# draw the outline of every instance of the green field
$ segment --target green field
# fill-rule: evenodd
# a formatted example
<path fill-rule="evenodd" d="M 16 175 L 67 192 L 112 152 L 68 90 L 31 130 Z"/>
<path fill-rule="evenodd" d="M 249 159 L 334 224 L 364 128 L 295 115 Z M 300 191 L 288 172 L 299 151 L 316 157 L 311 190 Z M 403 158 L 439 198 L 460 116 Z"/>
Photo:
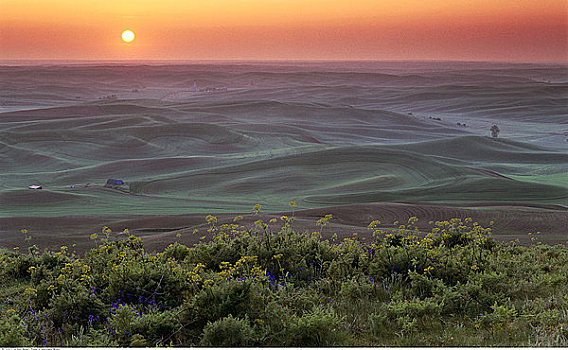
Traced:
<path fill-rule="evenodd" d="M 3 103 L 0 110 L 0 232 L 6 243 L 16 234 L 10 230 L 23 218 L 61 218 L 63 222 L 75 222 L 79 233 L 100 231 L 100 226 L 81 226 L 85 218 L 98 218 L 97 223 L 134 220 L 138 216 L 168 216 L 248 213 L 252 204 L 261 203 L 267 212 L 286 212 L 288 201 L 298 201 L 300 212 L 340 206 L 346 214 L 350 205 L 374 205 L 381 202 L 395 209 L 401 203 L 417 205 L 415 215 L 422 213 L 427 221 L 436 217 L 430 206 L 470 208 L 507 208 L 512 219 L 532 208 L 546 208 L 562 218 L 568 205 L 568 116 L 565 107 L 566 83 L 537 80 L 533 77 L 562 76 L 567 67 L 554 65 L 511 65 L 506 67 L 483 64 L 425 71 L 408 74 L 404 65 L 398 72 L 381 72 L 381 63 L 349 63 L 327 66 L 323 64 L 298 65 L 252 65 L 106 66 L 0 67 L 0 79 L 10 83 L 0 88 Z M 229 87 L 215 92 L 192 92 L 187 88 L 195 82 L 201 87 Z M 525 235 L 531 224 L 512 227 L 513 219 L 505 232 Z M 108 178 L 124 179 L 124 186 L 104 187 Z M 502 130 L 498 138 L 489 137 L 491 124 L 498 124 Z M 176 226 L 157 222 L 149 227 L 162 231 Z M 550 228 L 550 237 L 561 237 L 560 223 L 557 229 Z M 50 234 L 57 235 L 52 224 L 43 226 Z M 41 185 L 43 190 L 29 190 L 28 185 Z"/>
<path fill-rule="evenodd" d="M 413 132 L 408 125 L 428 129 L 428 123 L 413 117 L 378 111 L 363 111 L 361 116 L 346 123 L 339 117 L 343 111 L 328 110 L 320 106 L 309 112 L 335 122 L 333 128 L 320 121 L 310 119 L 311 124 L 295 120 L 265 125 L 251 122 L 244 117 L 262 113 L 267 104 L 249 103 L 245 111 L 239 112 L 244 104 L 197 106 L 146 101 L 138 104 L 120 102 L 87 104 L 78 112 L 76 107 L 44 111 L 18 112 L 4 116 L 7 129 L 1 132 L 7 162 L 2 174 L 1 215 L 29 216 L 141 214 L 174 214 L 217 211 L 233 212 L 246 210 L 253 203 L 257 202 L 272 210 L 281 210 L 289 200 L 297 200 L 305 209 L 339 204 L 379 202 L 506 202 L 568 205 L 568 187 L 563 179 L 568 165 L 568 155 L 563 152 L 522 142 L 478 136 L 450 136 L 430 141 L 409 141 Z M 231 108 L 232 121 L 213 123 L 193 122 L 204 114 Z M 273 114 L 285 115 L 289 108 L 296 108 L 300 114 L 305 106 L 268 104 Z M 106 178 L 123 178 L 127 184 L 119 189 L 103 188 Z M 387 143 L 376 141 L 395 131 L 398 138 Z M 100 116 L 72 116 L 76 113 L 90 114 L 95 107 L 101 109 Z M 32 192 L 26 188 L 28 184 L 42 184 L 42 192 Z M 442 129 L 438 126 L 430 125 L 430 139 Z M 195 115 L 174 116 L 182 111 L 195 110 Z M 353 136 L 350 142 L 349 135 L 357 133 L 368 134 Z M 549 181 L 535 181 L 539 176 Z M 112 114 L 125 110 L 128 114 Z M 370 139 L 361 143 L 363 136 Z"/>

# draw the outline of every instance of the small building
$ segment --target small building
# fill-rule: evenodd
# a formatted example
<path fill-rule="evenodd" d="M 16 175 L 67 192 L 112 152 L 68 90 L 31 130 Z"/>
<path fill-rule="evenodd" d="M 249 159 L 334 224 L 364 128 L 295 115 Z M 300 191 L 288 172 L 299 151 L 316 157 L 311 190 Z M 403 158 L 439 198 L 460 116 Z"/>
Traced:
<path fill-rule="evenodd" d="M 106 183 L 107 186 L 113 186 L 120 185 L 124 185 L 124 182 L 122 180 L 109 178 Z"/>

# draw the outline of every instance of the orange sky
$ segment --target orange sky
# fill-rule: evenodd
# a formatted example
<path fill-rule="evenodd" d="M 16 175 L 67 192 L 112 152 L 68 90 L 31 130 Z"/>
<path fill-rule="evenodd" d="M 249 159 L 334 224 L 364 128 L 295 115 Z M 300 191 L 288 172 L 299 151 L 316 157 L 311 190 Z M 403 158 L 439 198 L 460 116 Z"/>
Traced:
<path fill-rule="evenodd" d="M 275 59 L 318 60 L 322 59 L 409 60 L 429 59 L 438 60 L 541 61 L 568 62 L 568 6 L 566 0 L 287 0 L 121 0 L 0 0 L 0 60 L 67 59 L 115 60 L 119 59 L 186 60 L 256 60 Z M 138 35 L 131 44 L 122 43 L 120 33 L 129 27 Z"/>

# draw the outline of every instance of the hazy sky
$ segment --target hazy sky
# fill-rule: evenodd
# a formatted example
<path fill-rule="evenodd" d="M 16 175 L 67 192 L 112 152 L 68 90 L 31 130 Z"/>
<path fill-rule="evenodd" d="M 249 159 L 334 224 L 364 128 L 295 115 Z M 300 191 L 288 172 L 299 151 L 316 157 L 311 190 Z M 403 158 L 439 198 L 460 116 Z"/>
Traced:
<path fill-rule="evenodd" d="M 383 60 L 442 60 L 545 61 L 568 62 L 568 1 L 562 0 L 235 0 L 0 0 L 0 60 L 35 59 L 91 59 L 95 60 L 140 59 L 189 60 L 276 59 L 318 60 L 322 59 Z M 121 31 L 131 28 L 136 34 L 135 40 L 128 44 L 121 41 Z"/>

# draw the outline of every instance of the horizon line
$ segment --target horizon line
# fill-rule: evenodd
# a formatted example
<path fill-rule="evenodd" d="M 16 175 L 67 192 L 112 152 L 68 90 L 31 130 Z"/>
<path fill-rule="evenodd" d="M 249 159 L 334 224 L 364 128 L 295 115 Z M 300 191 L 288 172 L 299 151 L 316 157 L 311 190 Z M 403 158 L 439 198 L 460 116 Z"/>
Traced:
<path fill-rule="evenodd" d="M 19 59 L 0 59 L 0 66 L 35 65 L 59 65 L 64 64 L 69 65 L 112 64 L 116 63 L 121 64 L 143 65 L 170 64 L 180 65 L 187 64 L 228 63 L 333 63 L 438 63 L 478 63 L 501 64 L 514 64 L 518 65 L 529 64 L 559 65 L 568 66 L 568 61 L 501 61 L 481 60 L 429 59 Z"/>

